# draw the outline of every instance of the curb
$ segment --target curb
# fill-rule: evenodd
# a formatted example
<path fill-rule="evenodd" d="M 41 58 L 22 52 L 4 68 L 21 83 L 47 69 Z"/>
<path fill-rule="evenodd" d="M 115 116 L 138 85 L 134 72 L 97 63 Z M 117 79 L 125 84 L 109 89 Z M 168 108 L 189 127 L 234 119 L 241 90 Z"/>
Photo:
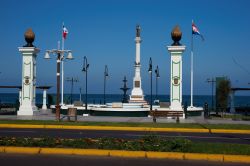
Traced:
<path fill-rule="evenodd" d="M 189 160 L 200 160 L 226 162 L 250 163 L 250 156 L 246 155 L 233 155 L 213 154 L 191 153 L 168 152 L 158 152 L 134 151 L 112 150 L 87 149 L 83 149 L 61 148 L 51 148 L 29 147 L 14 147 L 0 146 L 0 153 L 7 153 L 28 154 L 47 154 L 56 155 L 54 154 L 60 155 L 58 154 L 67 155 L 78 155 L 99 156 L 124 157 L 133 158 L 140 158 L 161 159 L 168 159 Z"/>
<path fill-rule="evenodd" d="M 46 129 L 64 129 L 83 130 L 109 130 L 118 131 L 116 130 L 123 131 L 150 131 L 169 132 L 186 132 L 205 133 L 226 133 L 245 134 L 250 134 L 250 130 L 241 130 L 221 129 L 207 129 L 179 128 L 160 128 L 140 127 L 126 127 L 106 126 L 83 126 L 63 125 L 42 125 L 22 124 L 0 124 L 0 128 L 27 128 Z"/>
<path fill-rule="evenodd" d="M 211 129 L 211 133 L 227 133 L 242 134 L 250 134 L 250 130 L 242 130 L 228 129 L 230 130 L 224 129 Z"/>

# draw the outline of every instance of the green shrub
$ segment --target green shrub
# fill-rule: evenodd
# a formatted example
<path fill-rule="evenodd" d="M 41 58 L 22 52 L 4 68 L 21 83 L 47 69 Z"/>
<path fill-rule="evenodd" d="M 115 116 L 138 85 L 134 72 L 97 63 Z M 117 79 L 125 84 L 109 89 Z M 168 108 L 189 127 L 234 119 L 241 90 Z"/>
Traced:
<path fill-rule="evenodd" d="M 138 139 L 132 140 L 116 138 L 103 138 L 93 139 L 89 138 L 73 139 L 66 139 L 46 137 L 42 138 L 29 138 L 20 137 L 22 138 L 8 137 L 0 137 L 0 146 L 10 146 L 33 147 L 54 147 L 73 148 L 96 149 L 124 150 L 137 151 L 148 151 L 171 152 L 183 152 L 206 153 L 210 153 L 233 154 L 239 154 L 250 155 L 250 145 L 227 144 L 225 143 L 202 143 L 196 142 L 194 143 L 189 140 L 180 138 L 172 138 L 172 139 L 161 137 L 154 135 L 149 135 Z"/>

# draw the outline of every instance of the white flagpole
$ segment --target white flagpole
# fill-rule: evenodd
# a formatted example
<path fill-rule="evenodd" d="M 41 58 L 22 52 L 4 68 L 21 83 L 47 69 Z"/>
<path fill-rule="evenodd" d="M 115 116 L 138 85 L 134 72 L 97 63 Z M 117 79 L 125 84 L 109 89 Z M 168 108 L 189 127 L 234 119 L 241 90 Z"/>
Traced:
<path fill-rule="evenodd" d="M 61 81 L 61 90 L 62 88 L 61 93 L 61 105 L 64 105 L 64 52 L 62 52 L 62 59 L 61 63 L 62 67 L 62 71 L 61 74 L 62 72 Z M 64 38 L 62 33 L 64 32 L 61 33 L 62 37 L 62 50 L 64 50 Z M 63 22 L 63 26 L 64 28 L 64 24 Z"/>
<path fill-rule="evenodd" d="M 191 102 L 190 107 L 193 107 L 193 33 L 190 35 L 192 35 L 191 38 Z M 192 23 L 193 25 L 193 21 L 192 19 Z"/>

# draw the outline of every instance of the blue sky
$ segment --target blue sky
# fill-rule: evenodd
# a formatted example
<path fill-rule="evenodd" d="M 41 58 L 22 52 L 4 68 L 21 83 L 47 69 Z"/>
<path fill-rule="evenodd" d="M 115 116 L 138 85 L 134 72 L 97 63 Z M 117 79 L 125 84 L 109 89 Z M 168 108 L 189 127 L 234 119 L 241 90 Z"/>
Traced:
<path fill-rule="evenodd" d="M 181 0 L 177 1 L 159 0 L 91 0 L 87 1 L 73 0 L 69 1 L 57 0 L 40 0 L 35 1 L 29 0 L 2 0 L 0 7 L 1 35 L 0 40 L 1 46 L 0 77 L 1 85 L 21 85 L 21 55 L 18 51 L 18 47 L 25 44 L 23 35 L 27 28 L 31 27 L 36 34 L 35 45 L 41 49 L 37 59 L 37 85 L 53 85 L 51 92 L 55 92 L 56 78 L 56 58 L 49 60 L 43 59 L 45 50 L 57 48 L 57 41 L 61 39 L 62 21 L 69 31 L 68 37 L 65 43 L 65 48 L 72 50 L 75 60 L 65 62 L 65 77 L 78 77 L 80 82 L 75 85 L 75 93 L 78 93 L 79 87 L 84 87 L 85 80 L 81 71 L 84 56 L 87 56 L 90 65 L 88 77 L 89 81 L 89 93 L 103 93 L 103 80 L 104 66 L 108 64 L 110 77 L 107 83 L 107 93 L 122 93 L 119 89 L 122 85 L 122 80 L 125 74 L 128 79 L 128 84 L 131 88 L 134 71 L 135 49 L 135 24 L 140 24 L 142 29 L 141 36 L 143 41 L 141 45 L 142 87 L 147 95 L 150 91 L 150 83 L 147 71 L 149 58 L 152 57 L 154 69 L 159 64 L 160 71 L 159 94 L 169 94 L 170 66 L 170 57 L 165 46 L 172 44 L 170 33 L 175 25 L 179 25 L 183 33 L 181 43 L 187 46 L 183 56 L 183 94 L 190 95 L 190 52 L 191 30 L 192 18 L 205 38 L 204 43 L 197 35 L 194 39 L 194 94 L 211 94 L 211 86 L 205 82 L 207 78 L 219 76 L 226 76 L 231 79 L 233 86 L 242 87 L 249 87 L 250 77 L 250 48 L 249 44 L 250 36 L 250 15 L 249 11 L 250 1 L 246 0 L 207 0 L 201 1 L 195 0 L 191 1 Z M 70 83 L 65 82 L 65 92 L 69 92 Z M 7 90 L 0 90 L 1 93 Z"/>

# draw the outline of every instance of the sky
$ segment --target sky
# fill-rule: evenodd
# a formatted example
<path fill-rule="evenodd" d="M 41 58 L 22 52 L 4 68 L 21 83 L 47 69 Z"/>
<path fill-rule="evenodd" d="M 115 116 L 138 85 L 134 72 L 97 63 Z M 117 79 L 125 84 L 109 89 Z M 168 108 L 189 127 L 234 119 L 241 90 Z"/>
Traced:
<path fill-rule="evenodd" d="M 152 58 L 154 70 L 158 64 L 160 70 L 159 89 L 159 94 L 169 95 L 170 87 L 170 55 L 166 48 L 173 43 L 170 34 L 175 25 L 179 25 L 182 32 L 181 44 L 187 46 L 183 56 L 183 95 L 190 95 L 190 63 L 191 23 L 193 19 L 205 39 L 203 42 L 199 36 L 194 36 L 194 95 L 211 95 L 211 84 L 207 83 L 206 79 L 224 75 L 229 78 L 234 87 L 249 87 L 250 77 L 250 31 L 250 0 L 194 0 L 190 1 L 184 0 L 175 1 L 171 0 L 77 0 L 36 0 L 1 0 L 0 5 L 0 30 L 1 34 L 0 41 L 1 56 L 0 67 L 0 85 L 21 85 L 22 57 L 17 48 L 25 45 L 24 32 L 31 27 L 36 35 L 34 45 L 41 50 L 37 57 L 37 86 L 48 85 L 53 86 L 49 92 L 53 94 L 56 90 L 56 55 L 49 60 L 44 59 L 45 50 L 57 48 L 57 43 L 62 39 L 62 25 L 63 21 L 69 33 L 65 42 L 65 49 L 72 50 L 75 60 L 64 62 L 65 78 L 70 77 L 78 78 L 79 82 L 74 85 L 74 93 L 79 93 L 79 87 L 85 88 L 85 76 L 82 70 L 84 56 L 86 56 L 90 65 L 88 72 L 88 93 L 103 94 L 104 66 L 108 66 L 110 76 L 107 81 L 106 93 L 113 94 L 121 94 L 122 78 L 126 76 L 128 80 L 128 85 L 131 89 L 134 72 L 135 50 L 135 28 L 138 23 L 141 27 L 141 65 L 142 87 L 145 94 L 150 94 L 150 77 L 147 71 L 150 56 Z M 65 81 L 65 93 L 70 93 L 70 83 Z M 16 90 L 8 90 L 0 89 L 0 92 L 16 92 Z M 249 95 L 249 91 L 242 94 Z"/>

